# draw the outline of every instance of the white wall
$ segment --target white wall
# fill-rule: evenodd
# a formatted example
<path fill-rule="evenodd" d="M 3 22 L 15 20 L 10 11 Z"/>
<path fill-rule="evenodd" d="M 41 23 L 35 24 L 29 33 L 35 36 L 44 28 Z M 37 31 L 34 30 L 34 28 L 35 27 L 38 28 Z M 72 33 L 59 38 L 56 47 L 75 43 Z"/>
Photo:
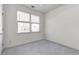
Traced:
<path fill-rule="evenodd" d="M 2 35 L 0 35 L 0 55 L 2 51 Z"/>
<path fill-rule="evenodd" d="M 4 46 L 5 48 L 9 47 L 13 47 L 14 46 L 23 44 L 34 41 L 42 39 L 44 39 L 44 35 L 43 37 L 44 31 L 44 24 L 43 26 L 44 23 L 43 14 L 41 13 L 27 8 L 23 5 L 14 5 L 8 4 L 10 5 L 4 5 L 4 14 L 5 12 L 4 16 L 5 14 L 4 19 L 6 24 L 5 27 L 6 31 L 5 29 L 5 37 Z M 17 32 L 17 21 L 16 23 L 17 17 L 16 19 L 17 13 L 16 15 L 17 10 L 21 10 L 27 12 L 38 15 L 41 17 L 41 23 L 40 27 L 41 25 L 40 32 L 36 33 L 24 33 L 22 34 L 23 33 L 19 34 L 15 33 Z"/>
<path fill-rule="evenodd" d="M 0 55 L 2 51 L 2 42 L 3 38 L 1 37 L 3 37 L 2 32 L 2 5 L 0 3 Z"/>
<path fill-rule="evenodd" d="M 46 14 L 46 35 L 47 39 L 61 44 L 74 48 L 79 50 L 79 5 L 63 5 L 63 6 L 51 11 Z"/>

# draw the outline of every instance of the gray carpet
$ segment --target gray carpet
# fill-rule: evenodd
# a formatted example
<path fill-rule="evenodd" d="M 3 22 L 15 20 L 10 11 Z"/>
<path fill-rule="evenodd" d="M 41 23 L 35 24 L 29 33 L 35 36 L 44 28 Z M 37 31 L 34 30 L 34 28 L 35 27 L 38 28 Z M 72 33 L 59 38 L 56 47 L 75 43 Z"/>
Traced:
<path fill-rule="evenodd" d="M 69 48 L 62 45 L 58 44 L 55 43 L 44 39 L 45 40 L 40 40 L 26 44 L 19 46 L 5 49 L 3 53 L 3 55 L 75 55 L 79 54 L 79 51 L 74 49 Z"/>

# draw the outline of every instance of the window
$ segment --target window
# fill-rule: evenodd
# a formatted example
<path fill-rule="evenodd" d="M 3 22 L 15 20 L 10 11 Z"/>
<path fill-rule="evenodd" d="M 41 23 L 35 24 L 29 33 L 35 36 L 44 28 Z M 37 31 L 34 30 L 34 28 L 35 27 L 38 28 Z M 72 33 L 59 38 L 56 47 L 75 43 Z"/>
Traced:
<path fill-rule="evenodd" d="M 18 11 L 17 14 L 17 20 L 20 21 L 25 21 L 29 22 L 31 20 L 29 19 L 30 17 L 29 13 L 25 13 L 25 12 Z"/>
<path fill-rule="evenodd" d="M 31 15 L 31 31 L 34 32 L 39 32 L 39 29 L 40 17 L 35 15 Z"/>
<path fill-rule="evenodd" d="M 38 23 L 40 23 L 40 18 L 39 20 L 40 17 L 35 15 L 31 15 L 31 22 Z"/>
<path fill-rule="evenodd" d="M 39 24 L 31 24 L 31 31 L 34 32 L 39 32 Z"/>
<path fill-rule="evenodd" d="M 30 22 L 29 24 L 30 19 L 30 15 L 31 14 L 20 11 L 17 11 L 17 15 L 18 27 L 18 33 L 30 32 Z"/>
<path fill-rule="evenodd" d="M 2 33 L 2 7 L 0 5 L 0 33 Z"/>
<path fill-rule="evenodd" d="M 18 25 L 18 32 L 30 32 L 30 24 L 29 23 L 25 23 L 19 22 Z"/>
<path fill-rule="evenodd" d="M 33 32 L 39 32 L 40 30 L 39 31 L 40 21 L 40 17 L 38 16 L 27 13 L 21 11 L 17 11 L 17 15 L 18 27 L 18 33 Z"/>

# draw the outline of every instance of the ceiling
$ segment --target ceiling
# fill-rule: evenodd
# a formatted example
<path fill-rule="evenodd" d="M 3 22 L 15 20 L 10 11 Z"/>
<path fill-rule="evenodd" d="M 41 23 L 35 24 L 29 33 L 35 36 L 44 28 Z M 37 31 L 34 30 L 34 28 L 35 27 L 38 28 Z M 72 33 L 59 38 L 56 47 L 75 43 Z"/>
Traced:
<path fill-rule="evenodd" d="M 56 8 L 61 6 L 63 4 L 25 4 L 25 6 L 34 10 L 36 10 L 43 13 L 46 13 Z"/>

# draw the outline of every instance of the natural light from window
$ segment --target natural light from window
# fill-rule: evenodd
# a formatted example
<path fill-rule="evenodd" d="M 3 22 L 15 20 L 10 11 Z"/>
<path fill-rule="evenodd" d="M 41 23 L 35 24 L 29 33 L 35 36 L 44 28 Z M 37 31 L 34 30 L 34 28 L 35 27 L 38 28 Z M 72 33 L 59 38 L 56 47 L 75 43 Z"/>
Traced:
<path fill-rule="evenodd" d="M 39 32 L 40 30 L 40 17 L 39 16 L 28 13 L 20 11 L 17 11 L 17 16 L 18 28 L 18 33 L 22 33 L 31 32 Z"/>

